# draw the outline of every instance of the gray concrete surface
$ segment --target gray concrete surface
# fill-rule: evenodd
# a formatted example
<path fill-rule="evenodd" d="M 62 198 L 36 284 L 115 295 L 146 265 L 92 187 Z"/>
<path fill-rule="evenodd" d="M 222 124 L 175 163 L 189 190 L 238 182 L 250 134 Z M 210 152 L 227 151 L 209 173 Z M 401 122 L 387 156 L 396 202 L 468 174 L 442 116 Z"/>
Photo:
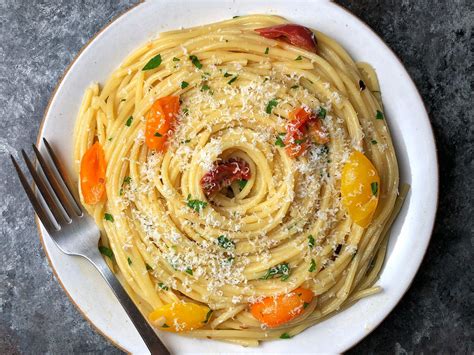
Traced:
<path fill-rule="evenodd" d="M 428 0 L 380 1 L 344 1 L 339 2 L 366 22 L 389 44 L 402 60 L 415 81 L 426 104 L 437 140 L 441 172 L 439 210 L 431 244 L 421 268 L 410 289 L 397 307 L 377 329 L 349 352 L 354 353 L 473 353 L 473 347 L 473 207 L 473 109 L 472 100 L 473 78 L 473 35 L 474 11 L 472 1 L 432 1 Z M 132 5 L 134 1 L 58 1 L 42 2 L 0 0 L 0 295 L 0 354 L 120 353 L 88 324 L 69 301 L 52 274 L 37 236 L 32 210 L 14 175 L 8 155 L 34 141 L 48 100 L 61 74 L 83 45 L 110 20 Z M 409 115 L 410 107 L 400 107 Z"/>

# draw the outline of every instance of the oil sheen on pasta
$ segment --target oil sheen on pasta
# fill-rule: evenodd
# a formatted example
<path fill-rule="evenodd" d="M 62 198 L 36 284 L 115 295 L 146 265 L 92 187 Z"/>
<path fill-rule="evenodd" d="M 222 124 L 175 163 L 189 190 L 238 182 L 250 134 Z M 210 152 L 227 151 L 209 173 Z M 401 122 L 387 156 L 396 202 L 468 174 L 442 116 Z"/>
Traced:
<path fill-rule="evenodd" d="M 163 33 L 128 56 L 103 85 L 93 84 L 86 92 L 79 112 L 74 134 L 74 157 L 78 174 L 84 153 L 97 141 L 103 147 L 106 163 L 106 197 L 99 203 L 85 206 L 102 230 L 101 244 L 114 253 L 107 260 L 121 282 L 145 315 L 155 314 L 156 328 L 186 331 L 187 335 L 233 342 L 247 346 L 258 345 L 259 341 L 292 337 L 363 297 L 379 291 L 374 285 L 383 263 L 387 242 L 387 231 L 401 203 L 398 193 L 399 178 L 397 161 L 381 104 L 380 91 L 375 73 L 368 64 L 355 62 L 339 44 L 319 31 L 314 31 L 319 46 L 316 54 L 281 41 L 262 37 L 254 29 L 287 23 L 285 19 L 274 16 L 252 15 L 194 28 Z M 378 205 L 370 224 L 365 228 L 353 222 L 341 200 L 341 176 L 344 165 L 354 150 L 362 151 L 376 169 L 380 177 Z M 283 139 L 290 113 L 299 107 L 326 114 L 322 121 L 330 137 L 327 144 L 311 144 L 305 154 L 291 158 L 285 150 Z M 285 295 L 300 287 L 311 291 L 314 295 L 297 317 L 276 327 L 268 327 L 253 316 L 249 307 L 265 297 Z M 169 95 L 180 96 L 180 110 L 164 151 L 149 150 L 145 142 L 146 114 L 156 100 Z M 243 158 L 251 169 L 249 181 L 235 181 L 228 187 L 206 198 L 199 181 L 218 161 Z M 196 316 L 189 324 L 165 324 L 166 316 L 177 310 L 172 305 L 182 301 L 208 307 L 189 312 Z M 153 57 L 155 68 L 142 70 Z"/>

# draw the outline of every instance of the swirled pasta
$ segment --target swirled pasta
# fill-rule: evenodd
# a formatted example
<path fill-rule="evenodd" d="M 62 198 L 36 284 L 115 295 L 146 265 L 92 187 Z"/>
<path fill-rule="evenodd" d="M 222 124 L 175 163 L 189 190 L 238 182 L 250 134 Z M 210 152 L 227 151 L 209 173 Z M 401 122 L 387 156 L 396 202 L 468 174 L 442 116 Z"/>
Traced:
<path fill-rule="evenodd" d="M 80 161 L 96 142 L 103 151 L 106 168 L 104 177 L 95 176 L 105 191 L 94 190 L 96 200 L 85 200 L 86 183 L 80 185 L 82 202 L 102 230 L 102 249 L 107 251 L 109 263 L 130 295 L 158 329 L 181 331 L 188 335 L 235 342 L 244 345 L 256 345 L 262 340 L 291 337 L 360 299 L 380 291 L 374 284 L 383 264 L 387 242 L 387 232 L 401 203 L 398 193 L 399 178 L 396 157 L 382 107 L 379 85 L 374 71 L 368 64 L 355 62 L 339 44 L 321 32 L 315 30 L 314 50 L 291 44 L 291 38 L 269 38 L 254 30 L 288 23 L 284 18 L 274 16 L 252 15 L 194 28 L 163 33 L 128 56 L 102 87 L 94 83 L 86 92 L 79 112 L 74 134 L 74 159 L 83 183 L 86 172 Z M 148 131 L 152 116 L 162 98 L 172 97 L 179 108 L 170 127 L 151 136 Z M 294 121 L 300 113 L 313 120 L 324 140 L 311 140 L 311 128 L 295 127 Z M 284 301 L 286 296 L 293 297 L 296 305 L 285 314 L 285 309 L 266 305 L 263 300 Z M 221 180 L 232 162 L 247 171 L 237 177 Z M 370 190 L 367 205 L 362 205 L 357 194 Z M 204 175 L 215 183 L 210 191 L 203 187 Z M 299 136 L 290 136 L 292 126 Z"/>

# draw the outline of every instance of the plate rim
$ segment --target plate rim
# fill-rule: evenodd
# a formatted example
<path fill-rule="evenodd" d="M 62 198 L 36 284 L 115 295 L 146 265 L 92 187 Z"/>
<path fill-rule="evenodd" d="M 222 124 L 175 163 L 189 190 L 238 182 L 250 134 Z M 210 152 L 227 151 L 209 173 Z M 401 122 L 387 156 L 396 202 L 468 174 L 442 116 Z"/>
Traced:
<path fill-rule="evenodd" d="M 435 206 L 429 228 L 429 234 L 420 258 L 417 264 L 412 278 L 400 295 L 398 299 L 387 313 L 375 324 L 373 324 L 367 332 L 344 351 L 351 349 L 373 332 L 382 323 L 401 301 L 411 287 L 424 259 L 433 234 L 439 202 L 439 163 L 436 137 L 431 123 L 426 105 L 415 82 L 399 57 L 378 33 L 359 17 L 341 5 L 331 0 L 327 1 L 336 6 L 350 17 L 354 19 L 368 31 L 378 38 L 405 71 L 410 82 L 417 96 L 418 101 L 422 104 L 423 110 L 426 115 L 431 141 L 434 148 L 434 164 L 435 172 L 434 176 L 435 194 L 434 202 Z M 77 53 L 62 73 L 49 97 L 47 104 L 41 119 L 36 141 L 36 145 L 39 146 L 43 135 L 44 124 L 51 108 L 52 103 L 65 78 L 81 55 L 92 43 L 95 39 L 110 27 L 114 23 L 131 12 L 139 6 L 145 4 L 145 0 L 140 1 L 110 19 L 103 27 L 90 37 Z M 93 329 L 115 347 L 126 353 L 131 353 L 92 322 L 80 305 L 75 301 L 63 283 L 54 266 L 47 248 L 45 242 L 40 221 L 35 213 L 35 222 L 41 244 L 49 265 L 56 279 L 70 301 Z"/>

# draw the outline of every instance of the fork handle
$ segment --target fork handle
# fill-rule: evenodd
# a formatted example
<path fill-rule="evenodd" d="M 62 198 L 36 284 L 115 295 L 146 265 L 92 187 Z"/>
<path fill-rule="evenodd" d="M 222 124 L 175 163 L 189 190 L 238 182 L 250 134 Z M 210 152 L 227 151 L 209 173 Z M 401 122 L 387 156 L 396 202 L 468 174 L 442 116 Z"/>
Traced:
<path fill-rule="evenodd" d="M 100 255 L 98 251 L 94 258 L 88 258 L 101 274 L 112 289 L 114 293 L 136 328 L 152 355 L 158 354 L 167 355 L 171 354 L 158 337 L 155 332 L 129 296 L 110 269 L 101 255 Z"/>

